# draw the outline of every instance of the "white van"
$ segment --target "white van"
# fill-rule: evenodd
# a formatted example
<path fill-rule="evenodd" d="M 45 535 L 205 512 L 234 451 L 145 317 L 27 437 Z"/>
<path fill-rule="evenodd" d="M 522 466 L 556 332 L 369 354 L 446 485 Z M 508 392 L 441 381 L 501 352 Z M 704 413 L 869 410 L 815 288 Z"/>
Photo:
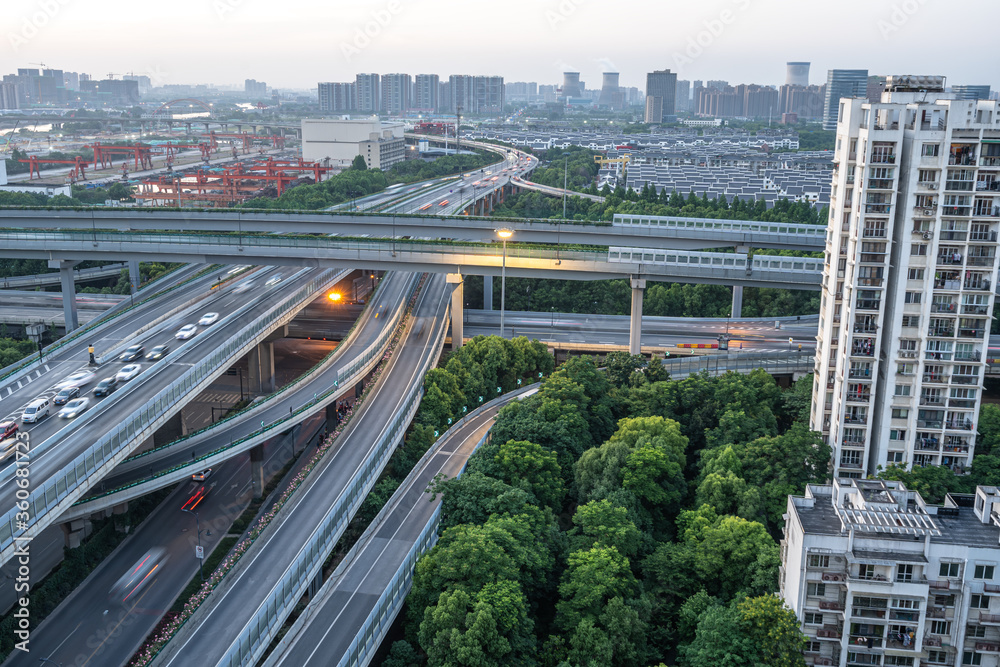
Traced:
<path fill-rule="evenodd" d="M 28 404 L 24 410 L 22 417 L 22 423 L 35 423 L 39 421 L 44 417 L 48 416 L 51 408 L 50 400 L 46 398 L 37 398 Z"/>

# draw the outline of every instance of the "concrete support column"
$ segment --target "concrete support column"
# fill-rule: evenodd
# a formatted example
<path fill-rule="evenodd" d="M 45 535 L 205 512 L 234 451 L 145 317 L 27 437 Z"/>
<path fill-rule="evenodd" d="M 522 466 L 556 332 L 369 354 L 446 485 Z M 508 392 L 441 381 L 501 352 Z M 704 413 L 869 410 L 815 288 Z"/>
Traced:
<path fill-rule="evenodd" d="M 309 584 L 308 593 L 310 600 L 314 599 L 319 592 L 323 584 L 323 574 L 321 569 Z"/>
<path fill-rule="evenodd" d="M 743 286 L 739 285 L 733 287 L 731 316 L 734 320 L 741 317 L 743 295 Z"/>
<path fill-rule="evenodd" d="M 484 310 L 490 311 L 493 310 L 493 276 L 484 276 L 484 285 L 483 289 L 484 303 Z"/>
<path fill-rule="evenodd" d="M 462 347 L 464 343 L 464 286 L 463 279 L 461 274 L 447 274 L 447 282 L 454 285 L 451 298 L 451 336 L 452 342 L 451 346 L 452 350 L 456 350 Z"/>
<path fill-rule="evenodd" d="M 629 352 L 634 355 L 640 354 L 641 348 L 641 325 L 643 301 L 644 290 L 646 285 L 646 280 L 632 278 L 631 283 L 632 289 Z"/>
<path fill-rule="evenodd" d="M 78 519 L 65 523 L 59 524 L 64 534 L 64 547 L 72 549 L 78 548 L 81 544 L 83 539 L 87 537 L 91 532 L 92 526 L 88 519 Z"/>
<path fill-rule="evenodd" d="M 248 358 L 249 392 L 254 393 L 272 393 L 276 390 L 273 343 L 274 340 L 288 337 L 288 330 L 287 325 L 280 328 L 271 334 L 263 341 L 250 351 Z"/>
<path fill-rule="evenodd" d="M 76 301 L 75 284 L 73 268 L 77 262 L 69 261 L 53 260 L 48 262 L 49 268 L 58 268 L 60 273 L 60 280 L 62 293 L 65 325 L 65 332 L 69 333 L 79 327 L 78 313 Z"/>
<path fill-rule="evenodd" d="M 254 498 L 259 498 L 263 496 L 264 482 L 264 472 L 263 468 L 264 454 L 263 445 L 258 445 L 250 449 L 251 477 L 251 481 Z"/>
<path fill-rule="evenodd" d="M 128 267 L 131 290 L 133 294 L 138 291 L 141 283 L 141 279 L 139 261 L 137 260 L 128 260 Z"/>

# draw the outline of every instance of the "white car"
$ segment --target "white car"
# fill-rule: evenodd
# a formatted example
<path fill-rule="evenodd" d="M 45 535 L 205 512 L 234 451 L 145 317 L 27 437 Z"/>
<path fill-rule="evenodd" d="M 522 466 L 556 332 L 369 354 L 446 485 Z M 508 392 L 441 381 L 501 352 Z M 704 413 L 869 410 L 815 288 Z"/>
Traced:
<path fill-rule="evenodd" d="M 121 382 L 126 382 L 136 377 L 141 371 L 141 364 L 130 364 L 121 368 L 116 375 L 117 380 Z"/>
<path fill-rule="evenodd" d="M 71 400 L 62 408 L 58 414 L 59 417 L 68 419 L 77 417 L 85 411 L 89 404 L 89 399 L 84 397 Z"/>
<path fill-rule="evenodd" d="M 194 336 L 197 332 L 197 326 L 193 324 L 189 324 L 184 326 L 176 332 L 175 337 L 176 339 L 185 340 L 189 339 Z"/>
<path fill-rule="evenodd" d="M 81 370 L 72 374 L 59 383 L 55 387 L 56 390 L 61 390 L 73 387 L 81 387 L 91 382 L 95 377 L 95 373 L 85 370 Z"/>
<path fill-rule="evenodd" d="M 215 312 L 210 312 L 203 315 L 198 322 L 198 326 L 208 326 L 214 324 L 220 317 L 219 313 Z"/>
<path fill-rule="evenodd" d="M 272 277 L 266 281 L 265 286 L 272 286 L 278 284 L 282 279 L 282 274 L 277 274 Z"/>

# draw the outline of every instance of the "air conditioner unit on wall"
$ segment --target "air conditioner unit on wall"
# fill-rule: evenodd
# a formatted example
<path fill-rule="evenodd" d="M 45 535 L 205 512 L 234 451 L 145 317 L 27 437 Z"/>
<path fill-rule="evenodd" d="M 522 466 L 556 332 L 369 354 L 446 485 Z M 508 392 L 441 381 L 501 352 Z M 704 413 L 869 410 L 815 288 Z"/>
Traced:
<path fill-rule="evenodd" d="M 928 240 L 932 239 L 932 234 L 930 231 L 926 231 L 924 232 L 923 233 L 923 239 Z"/>

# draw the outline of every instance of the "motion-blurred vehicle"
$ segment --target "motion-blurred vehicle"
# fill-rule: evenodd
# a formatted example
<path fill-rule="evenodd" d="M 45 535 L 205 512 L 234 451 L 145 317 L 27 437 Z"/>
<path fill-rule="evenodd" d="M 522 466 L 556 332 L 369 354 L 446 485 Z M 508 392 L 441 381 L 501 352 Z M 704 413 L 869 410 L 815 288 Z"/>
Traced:
<path fill-rule="evenodd" d="M 166 550 L 161 547 L 156 547 L 146 552 L 114 585 L 109 593 L 109 601 L 121 603 L 133 603 L 140 593 L 155 577 L 162 569 L 168 559 Z"/>

